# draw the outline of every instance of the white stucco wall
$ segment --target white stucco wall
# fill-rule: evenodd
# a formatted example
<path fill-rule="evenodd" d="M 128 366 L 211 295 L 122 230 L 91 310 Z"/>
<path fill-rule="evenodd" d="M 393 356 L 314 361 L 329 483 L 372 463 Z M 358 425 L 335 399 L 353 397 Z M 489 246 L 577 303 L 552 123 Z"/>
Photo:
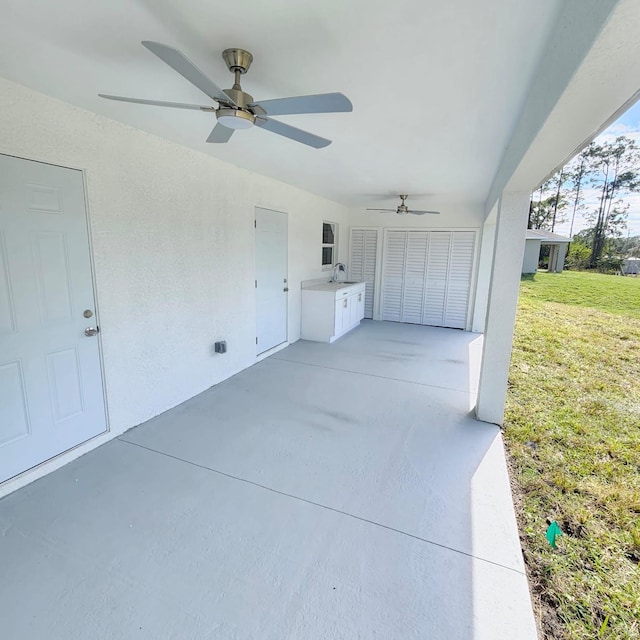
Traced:
<path fill-rule="evenodd" d="M 525 242 L 524 259 L 523 257 L 522 272 L 524 274 L 532 274 L 537 272 L 541 245 L 541 240 L 527 239 Z"/>
<path fill-rule="evenodd" d="M 287 212 L 289 220 L 289 341 L 300 339 L 300 281 L 322 276 L 320 244 L 323 219 L 339 223 L 339 257 L 344 261 L 348 247 L 348 210 L 341 205 L 253 173 L 0 79 L 0 152 L 86 170 L 95 270 L 111 430 L 114 435 L 182 402 L 255 362 L 254 207 L 259 206 Z M 228 354 L 213 355 L 213 341 L 227 339 Z M 314 150 L 309 150 L 310 171 L 313 163 Z M 283 141 L 283 153 L 291 142 Z"/>

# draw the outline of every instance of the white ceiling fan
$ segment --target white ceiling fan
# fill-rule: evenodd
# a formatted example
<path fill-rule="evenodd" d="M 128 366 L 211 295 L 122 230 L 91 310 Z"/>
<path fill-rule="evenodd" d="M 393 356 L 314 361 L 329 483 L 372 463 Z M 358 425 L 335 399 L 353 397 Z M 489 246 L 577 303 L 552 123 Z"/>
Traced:
<path fill-rule="evenodd" d="M 367 211 L 390 212 L 394 212 L 399 215 L 405 215 L 409 214 L 418 215 L 422 215 L 429 214 L 438 215 L 441 213 L 438 211 L 420 210 L 414 210 L 410 209 L 406 206 L 405 201 L 408 197 L 408 195 L 400 195 L 401 203 L 398 207 L 394 209 L 378 208 L 370 208 L 366 209 Z"/>
<path fill-rule="evenodd" d="M 119 101 L 157 106 L 206 111 L 215 113 L 218 122 L 206 140 L 210 143 L 227 143 L 236 129 L 247 129 L 255 125 L 276 134 L 315 148 L 321 148 L 332 144 L 329 140 L 271 118 L 273 116 L 298 114 L 349 112 L 354 109 L 350 100 L 341 93 L 328 93 L 259 101 L 255 101 L 251 95 L 243 91 L 240 85 L 240 76 L 247 72 L 253 60 L 252 54 L 246 50 L 233 48 L 223 51 L 222 56 L 235 79 L 232 89 L 222 90 L 199 69 L 180 51 L 164 44 L 143 40 L 142 45 L 216 102 L 218 106 L 190 104 L 133 98 L 112 95 L 98 94 L 103 98 Z"/>

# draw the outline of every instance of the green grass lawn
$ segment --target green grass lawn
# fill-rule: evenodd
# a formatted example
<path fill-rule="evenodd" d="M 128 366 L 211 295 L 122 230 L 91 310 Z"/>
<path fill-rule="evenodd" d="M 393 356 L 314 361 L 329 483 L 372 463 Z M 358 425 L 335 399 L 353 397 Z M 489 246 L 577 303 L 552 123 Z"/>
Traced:
<path fill-rule="evenodd" d="M 519 517 L 520 531 L 532 588 L 546 638 L 580 640 L 603 638 L 622 640 L 640 639 L 640 407 L 640 279 L 574 272 L 551 274 L 542 272 L 522 280 L 511 367 L 505 433 Z M 565 534 L 554 551 L 544 537 L 548 518 L 557 520 Z"/>

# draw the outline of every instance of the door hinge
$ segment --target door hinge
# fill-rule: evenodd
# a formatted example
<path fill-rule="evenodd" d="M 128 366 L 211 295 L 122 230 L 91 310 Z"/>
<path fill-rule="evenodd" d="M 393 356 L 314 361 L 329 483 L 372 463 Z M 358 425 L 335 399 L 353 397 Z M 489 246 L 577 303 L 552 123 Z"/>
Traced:
<path fill-rule="evenodd" d="M 255 288 L 257 288 L 257 280 L 255 280 Z"/>
<path fill-rule="evenodd" d="M 258 220 L 254 219 L 254 228 L 257 228 L 257 221 Z"/>
<path fill-rule="evenodd" d="M 258 337 L 256 337 L 256 346 L 258 343 Z"/>

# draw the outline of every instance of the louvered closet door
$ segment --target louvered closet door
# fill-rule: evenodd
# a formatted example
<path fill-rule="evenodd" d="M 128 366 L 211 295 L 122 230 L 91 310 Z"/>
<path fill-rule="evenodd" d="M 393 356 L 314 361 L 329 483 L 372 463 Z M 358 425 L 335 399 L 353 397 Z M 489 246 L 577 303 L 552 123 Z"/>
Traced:
<path fill-rule="evenodd" d="M 452 233 L 449 267 L 449 273 L 445 311 L 444 326 L 458 328 L 465 328 L 467 319 L 475 244 L 475 232 L 456 232 Z"/>
<path fill-rule="evenodd" d="M 429 231 L 391 231 L 386 234 L 384 250 L 384 260 L 382 314 L 384 320 L 457 328 L 466 328 L 475 244 L 475 232 Z"/>
<path fill-rule="evenodd" d="M 404 273 L 404 286 L 401 317 L 402 322 L 417 324 L 423 324 L 423 309 L 425 294 L 425 268 L 429 242 L 429 232 L 407 232 L 405 250 Z"/>
<path fill-rule="evenodd" d="M 402 310 L 404 285 L 405 255 L 407 232 L 401 231 L 388 231 L 386 235 L 384 247 L 384 261 L 382 308 L 382 320 L 402 322 Z"/>
<path fill-rule="evenodd" d="M 374 229 L 353 229 L 351 233 L 351 242 L 349 266 L 349 272 L 350 280 L 364 281 L 366 283 L 365 298 L 365 318 L 373 318 L 373 306 L 375 287 L 375 275 L 377 255 L 377 247 L 378 231 Z"/>
<path fill-rule="evenodd" d="M 430 238 L 426 269 L 426 282 L 424 303 L 423 307 L 422 324 L 438 326 L 445 326 L 445 312 L 450 248 L 452 232 L 429 232 Z"/>

